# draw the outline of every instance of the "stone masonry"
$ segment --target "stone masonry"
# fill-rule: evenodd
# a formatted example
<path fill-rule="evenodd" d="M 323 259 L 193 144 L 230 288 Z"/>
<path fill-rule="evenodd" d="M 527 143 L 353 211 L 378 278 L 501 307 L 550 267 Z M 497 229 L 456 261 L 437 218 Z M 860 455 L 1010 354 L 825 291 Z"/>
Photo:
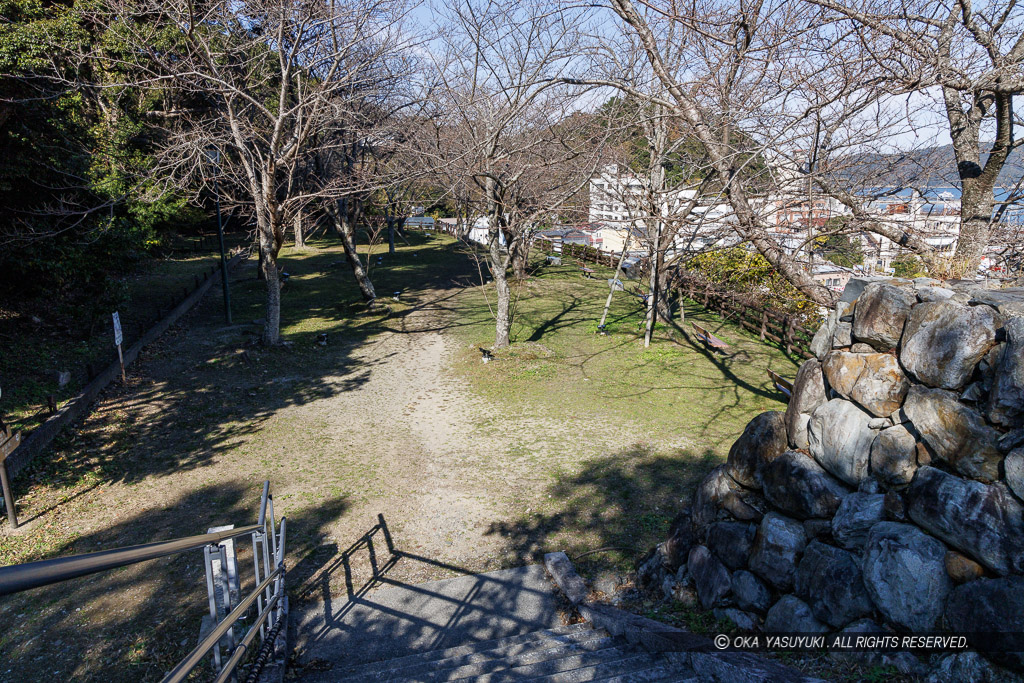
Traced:
<path fill-rule="evenodd" d="M 703 607 L 736 617 L 737 626 L 767 631 L 839 632 L 845 629 L 897 633 L 949 630 L 959 632 L 1024 632 L 1024 289 L 984 289 L 979 284 L 921 279 L 852 280 L 811 344 L 815 357 L 800 367 L 786 414 L 769 412 L 754 418 L 730 450 L 727 463 L 715 469 L 699 487 L 691 506 L 675 519 L 669 542 L 659 546 L 639 565 L 638 580 L 672 595 L 693 586 Z M 1001 652 L 984 655 L 1010 669 L 1024 670 L 1024 653 Z"/>

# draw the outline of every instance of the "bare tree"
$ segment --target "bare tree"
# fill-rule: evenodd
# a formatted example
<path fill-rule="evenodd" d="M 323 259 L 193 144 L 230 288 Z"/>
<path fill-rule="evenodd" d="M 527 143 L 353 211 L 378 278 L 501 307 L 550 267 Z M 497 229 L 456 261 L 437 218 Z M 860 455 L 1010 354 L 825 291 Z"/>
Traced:
<path fill-rule="evenodd" d="M 1008 192 L 996 198 L 997 183 L 1011 153 L 1023 144 L 1014 133 L 1024 122 L 1014 107 L 1014 98 L 1024 92 L 1024 15 L 1013 0 L 1000 0 L 978 4 L 965 0 L 901 0 L 880 2 L 876 0 L 809 0 L 851 23 L 863 53 L 868 56 L 879 74 L 908 93 L 936 94 L 951 139 L 956 164 L 954 177 L 961 190 L 961 216 L 958 241 L 949 272 L 959 276 L 974 276 L 991 238 L 993 225 L 1002 208 L 1021 198 Z M 991 142 L 982 139 L 992 134 Z"/>
<path fill-rule="evenodd" d="M 495 349 L 509 346 L 512 321 L 512 297 L 508 274 L 511 265 L 517 277 L 523 277 L 532 237 L 588 180 L 597 161 L 594 141 L 584 132 L 588 117 L 576 116 L 581 88 L 566 85 L 560 77 L 571 68 L 578 49 L 572 15 L 540 3 L 525 5 L 507 0 L 463 0 L 446 10 L 447 27 L 442 37 L 447 52 L 439 65 L 437 165 L 447 167 L 451 176 L 461 179 L 452 190 L 465 198 L 471 219 L 486 222 L 488 232 L 487 261 L 497 292 Z"/>
<path fill-rule="evenodd" d="M 182 0 L 114 0 L 93 17 L 126 42 L 130 49 L 101 57 L 110 69 L 133 75 L 132 86 L 151 88 L 168 103 L 160 118 L 158 163 L 150 172 L 164 183 L 193 188 L 201 177 L 211 177 L 208 151 L 215 151 L 221 185 L 232 199 L 255 218 L 261 270 L 267 286 L 264 343 L 275 344 L 279 339 L 281 296 L 277 258 L 285 239 L 286 228 L 305 208 L 344 197 L 352 191 L 343 175 L 309 176 L 309 171 L 339 137 L 329 133 L 348 124 L 348 96 L 355 92 L 363 102 L 369 81 L 378 82 L 392 55 L 408 46 L 401 29 L 405 8 L 401 0 L 379 2 L 362 0 L 334 3 L 300 3 L 289 0 L 217 1 L 200 5 Z"/>
<path fill-rule="evenodd" d="M 608 7 L 622 23 L 614 42 L 604 30 L 591 40 L 594 68 L 584 83 L 612 85 L 629 95 L 664 108 L 685 136 L 691 138 L 706 156 L 708 191 L 720 192 L 730 209 L 728 227 L 742 243 L 749 244 L 795 287 L 812 300 L 828 306 L 836 295 L 812 276 L 815 251 L 822 235 L 841 230 L 854 235 L 873 234 L 918 254 L 938 272 L 942 254 L 914 227 L 877 212 L 872 200 L 908 187 L 913 180 L 896 177 L 905 169 L 896 142 L 920 123 L 916 111 L 896 111 L 894 98 L 908 90 L 883 70 L 867 51 L 855 49 L 863 34 L 834 21 L 834 15 L 813 4 L 765 0 L 724 4 L 704 1 L 683 5 L 665 0 L 609 0 Z M 835 214 L 847 216 L 840 229 L 828 219 Z M 631 54 L 642 55 L 645 66 L 639 63 Z"/>

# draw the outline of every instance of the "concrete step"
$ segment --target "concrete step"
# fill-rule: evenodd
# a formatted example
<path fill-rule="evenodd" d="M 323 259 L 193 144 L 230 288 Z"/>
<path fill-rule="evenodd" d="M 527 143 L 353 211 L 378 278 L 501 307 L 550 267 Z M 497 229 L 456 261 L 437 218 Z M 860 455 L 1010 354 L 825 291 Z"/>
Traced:
<path fill-rule="evenodd" d="M 530 662 L 506 662 L 507 668 L 496 668 L 492 671 L 476 672 L 465 669 L 457 671 L 458 677 L 441 679 L 448 681 L 473 681 L 477 683 L 505 683 L 511 681 L 541 680 L 558 681 L 588 681 L 601 670 L 612 672 L 625 670 L 644 661 L 644 655 L 628 652 L 614 645 L 614 638 L 610 644 L 598 650 L 555 653 L 548 659 Z M 604 665 L 605 669 L 598 669 L 599 665 Z M 579 674 L 573 673 L 582 670 Z"/>
<path fill-rule="evenodd" d="M 684 669 L 669 663 L 662 663 L 646 668 L 642 668 L 614 675 L 591 679 L 596 683 L 652 683 L 656 682 L 691 683 L 702 683 L 692 670 Z"/>
<path fill-rule="evenodd" d="M 432 650 L 340 669 L 338 675 L 355 676 L 381 671 L 386 665 L 386 670 L 394 670 L 417 664 L 424 664 L 440 660 L 453 660 L 459 657 L 485 652 L 514 649 L 516 645 L 527 645 L 542 639 L 587 639 L 592 637 L 594 630 L 590 623 L 580 623 L 574 625 L 558 627 L 509 637 L 469 643 L 444 649 Z"/>
<path fill-rule="evenodd" d="M 564 633 L 551 630 L 480 643 L 367 664 L 348 670 L 341 670 L 336 673 L 337 680 L 353 683 L 368 683 L 385 680 L 448 680 L 466 675 L 476 675 L 483 672 L 544 660 L 578 651 L 598 650 L 612 645 L 612 638 L 605 631 L 596 631 L 591 628 L 577 628 Z"/>
<path fill-rule="evenodd" d="M 340 597 L 328 596 L 296 607 L 293 631 L 300 676 L 315 680 L 332 680 L 328 675 L 320 679 L 319 672 L 349 670 L 362 664 L 470 645 L 475 647 L 487 641 L 523 636 L 560 627 L 562 623 L 556 589 L 547 577 L 543 567 L 534 565 L 525 567 L 412 585 L 381 578 L 383 587 Z"/>
<path fill-rule="evenodd" d="M 686 672 L 674 671 L 671 665 L 661 664 L 661 657 L 639 650 L 628 648 L 614 648 L 620 654 L 620 658 L 609 658 L 608 660 L 573 669 L 537 677 L 530 680 L 548 683 L 579 683 L 595 681 L 615 680 L 621 683 L 645 683 L 649 681 L 669 680 L 676 676 L 675 680 L 681 680 Z"/>

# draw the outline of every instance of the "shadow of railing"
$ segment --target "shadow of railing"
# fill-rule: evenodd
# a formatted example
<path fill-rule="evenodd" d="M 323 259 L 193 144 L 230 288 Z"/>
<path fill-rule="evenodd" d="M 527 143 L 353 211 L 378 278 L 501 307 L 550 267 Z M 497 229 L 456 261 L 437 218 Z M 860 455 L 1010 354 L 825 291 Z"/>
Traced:
<path fill-rule="evenodd" d="M 344 652 L 347 664 L 358 664 L 385 653 L 389 657 L 442 648 L 458 643 L 528 633 L 564 623 L 553 591 L 539 567 L 526 567 L 486 576 L 458 566 L 396 548 L 383 515 L 378 515 L 378 522 L 344 550 L 339 552 L 296 591 L 298 599 L 306 601 L 306 615 L 297 622 L 296 638 L 301 644 L 298 659 L 308 665 L 320 658 L 317 654 Z M 398 564 L 418 563 L 473 578 L 465 583 L 406 583 L 390 575 Z M 344 576 L 344 595 L 332 593 L 332 577 L 340 573 Z M 369 576 L 357 580 L 359 562 L 368 563 Z M 371 595 L 377 587 L 386 591 Z"/>

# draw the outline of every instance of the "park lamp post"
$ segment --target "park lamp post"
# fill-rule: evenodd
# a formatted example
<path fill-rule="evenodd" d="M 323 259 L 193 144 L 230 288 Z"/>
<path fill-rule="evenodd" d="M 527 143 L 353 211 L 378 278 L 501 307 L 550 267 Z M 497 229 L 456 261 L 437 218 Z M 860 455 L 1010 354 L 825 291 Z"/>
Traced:
<path fill-rule="evenodd" d="M 226 321 L 228 325 L 232 324 L 228 276 L 220 201 L 219 184 L 218 180 L 220 152 L 217 147 L 211 147 L 206 150 L 206 155 L 214 166 L 214 173 L 213 177 L 216 200 L 218 234 L 221 266 L 221 275 Z"/>

